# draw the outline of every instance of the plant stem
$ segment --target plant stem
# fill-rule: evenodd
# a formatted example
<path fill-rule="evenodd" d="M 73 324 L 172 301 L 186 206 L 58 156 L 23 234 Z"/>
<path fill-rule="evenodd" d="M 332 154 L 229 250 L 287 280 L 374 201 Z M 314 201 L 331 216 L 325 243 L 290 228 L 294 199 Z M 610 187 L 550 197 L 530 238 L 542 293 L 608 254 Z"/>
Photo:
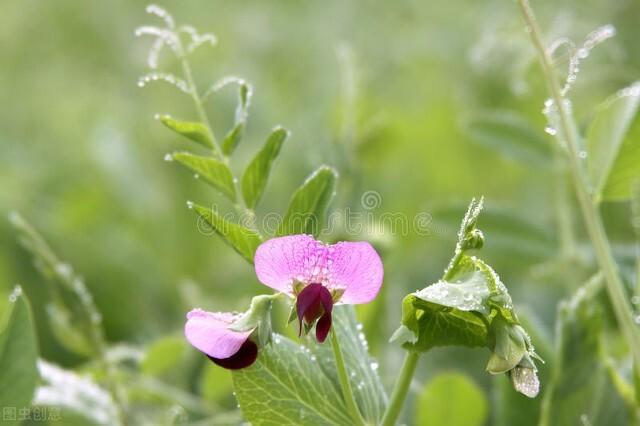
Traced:
<path fill-rule="evenodd" d="M 587 231 L 592 243 L 598 263 L 604 275 L 608 294 L 619 326 L 631 349 L 634 362 L 640 366 L 640 334 L 634 322 L 632 310 L 626 295 L 623 282 L 620 278 L 603 225 L 600 213 L 590 194 L 579 158 L 579 136 L 572 118 L 564 103 L 559 84 L 554 74 L 551 60 L 544 47 L 541 37 L 541 33 L 528 0 L 519 0 L 519 4 L 533 44 L 537 52 L 549 92 L 559 114 L 560 133 L 565 137 L 568 150 L 569 167 Z"/>
<path fill-rule="evenodd" d="M 407 351 L 399 376 L 394 386 L 389 404 L 384 414 L 381 424 L 383 426 L 393 426 L 395 423 L 401 411 L 415 371 L 419 357 L 419 352 Z"/>
<path fill-rule="evenodd" d="M 347 406 L 347 409 L 355 425 L 364 426 L 365 422 L 362 417 L 354 397 L 350 382 L 346 370 L 341 350 L 336 332 L 332 330 L 331 333 L 331 342 L 336 363 L 338 375 L 344 399 Z"/>

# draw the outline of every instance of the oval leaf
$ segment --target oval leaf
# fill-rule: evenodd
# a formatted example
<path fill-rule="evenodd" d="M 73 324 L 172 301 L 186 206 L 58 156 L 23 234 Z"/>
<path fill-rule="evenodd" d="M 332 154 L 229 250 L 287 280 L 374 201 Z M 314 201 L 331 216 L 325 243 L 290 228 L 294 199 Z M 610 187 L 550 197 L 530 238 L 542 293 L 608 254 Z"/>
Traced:
<path fill-rule="evenodd" d="M 234 388 L 240 408 L 246 421 L 254 425 L 352 425 L 352 420 L 347 413 L 339 388 L 326 376 L 318 362 L 307 349 L 282 336 L 274 335 L 271 344 L 261 350 L 256 362 L 251 367 L 232 371 Z"/>
<path fill-rule="evenodd" d="M 169 336 L 160 339 L 151 344 L 147 350 L 140 366 L 143 373 L 151 375 L 159 375 L 165 372 L 179 363 L 183 356 L 187 348 L 185 340 L 182 336 Z"/>
<path fill-rule="evenodd" d="M 319 234 L 323 219 L 329 204 L 334 194 L 335 186 L 337 178 L 337 173 L 333 168 L 326 166 L 322 166 L 306 179 L 303 184 L 293 195 L 290 202 L 288 210 L 278 230 L 278 235 L 307 234 L 316 236 Z"/>
<path fill-rule="evenodd" d="M 587 168 L 595 191 L 596 197 L 600 197 L 614 166 L 626 134 L 637 112 L 640 101 L 640 82 L 621 91 L 619 95 L 604 103 L 599 109 L 587 132 L 587 145 L 588 149 Z"/>
<path fill-rule="evenodd" d="M 264 145 L 251 162 L 244 173 L 242 181 L 242 188 L 244 200 L 249 208 L 254 208 L 260 200 L 269 176 L 273 162 L 279 154 L 282 145 L 289 135 L 288 131 L 281 127 L 277 127 L 272 131 Z"/>
<path fill-rule="evenodd" d="M 226 242 L 247 260 L 252 263 L 256 249 L 261 244 L 262 240 L 260 236 L 257 232 L 235 223 L 230 222 L 225 219 L 212 210 L 198 205 L 193 205 L 193 208 L 199 216 L 207 222 L 217 234 L 221 236 Z"/>
<path fill-rule="evenodd" d="M 387 402 L 387 397 L 377 371 L 379 364 L 370 358 L 368 351 L 368 345 L 364 335 L 361 331 L 362 325 L 357 322 L 355 311 L 352 305 L 341 305 L 335 307 L 333 313 L 333 329 L 337 334 L 343 354 L 346 368 L 350 375 L 351 386 L 361 414 L 368 424 L 379 424 L 384 412 Z M 309 338 L 309 346 L 325 374 L 333 381 L 337 389 L 341 389 L 331 346 L 327 344 L 318 344 L 313 338 Z"/>
<path fill-rule="evenodd" d="M 234 202 L 236 198 L 235 186 L 232 173 L 228 166 L 223 162 L 210 157 L 199 156 L 186 152 L 173 153 L 171 157 L 195 173 L 198 178 L 201 178 L 214 187 L 219 190 L 226 196 Z"/>
<path fill-rule="evenodd" d="M 440 374 L 431 380 L 419 395 L 416 407 L 416 426 L 439 426 L 443 425 L 454 426 L 480 426 L 485 424 L 488 412 L 488 402 L 482 390 L 464 374 L 451 372 Z"/>
<path fill-rule="evenodd" d="M 6 407 L 18 410 L 29 407 L 33 398 L 38 376 L 36 363 L 38 354 L 36 338 L 29 301 L 17 285 L 10 297 L 8 308 L 5 312 L 0 327 L 0 407 Z M 13 424 L 11 418 L 4 418 L 9 424 Z"/>
<path fill-rule="evenodd" d="M 211 136 L 207 128 L 204 124 L 197 122 L 190 122 L 177 120 L 168 115 L 160 115 L 158 118 L 165 126 L 177 133 L 195 142 L 208 148 L 213 148 L 214 144 Z"/>

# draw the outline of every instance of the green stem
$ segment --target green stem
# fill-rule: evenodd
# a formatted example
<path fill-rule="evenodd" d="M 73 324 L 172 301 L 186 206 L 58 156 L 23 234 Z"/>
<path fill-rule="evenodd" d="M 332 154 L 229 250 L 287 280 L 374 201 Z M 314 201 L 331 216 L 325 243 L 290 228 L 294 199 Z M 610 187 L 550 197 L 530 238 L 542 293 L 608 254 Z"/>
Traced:
<path fill-rule="evenodd" d="M 599 266 L 604 274 L 607 290 L 618 324 L 632 351 L 634 362 L 640 366 L 640 334 L 634 322 L 632 310 L 626 295 L 623 283 L 618 273 L 616 264 L 607 238 L 599 211 L 590 194 L 588 184 L 583 172 L 579 157 L 579 137 L 574 123 L 566 106 L 548 54 L 545 49 L 541 37 L 541 33 L 528 0 L 519 0 L 519 4 L 531 38 L 538 55 L 549 92 L 559 114 L 560 131 L 558 133 L 564 136 L 568 150 L 569 167 L 587 231 L 592 243 Z"/>
<path fill-rule="evenodd" d="M 331 342 L 336 363 L 338 375 L 344 399 L 351 417 L 355 425 L 364 426 L 365 422 L 361 415 L 356 402 L 347 373 L 337 335 L 332 329 L 331 334 Z"/>
<path fill-rule="evenodd" d="M 416 368 L 419 357 L 419 352 L 407 351 L 399 376 L 394 386 L 389 404 L 384 414 L 381 424 L 383 426 L 392 426 L 395 424 L 403 406 Z"/>

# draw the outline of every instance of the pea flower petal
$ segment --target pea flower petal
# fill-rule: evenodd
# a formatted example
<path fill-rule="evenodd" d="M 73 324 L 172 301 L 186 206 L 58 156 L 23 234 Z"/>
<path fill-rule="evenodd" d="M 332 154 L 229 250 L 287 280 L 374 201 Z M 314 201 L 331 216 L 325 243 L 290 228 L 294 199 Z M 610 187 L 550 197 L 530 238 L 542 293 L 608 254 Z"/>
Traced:
<path fill-rule="evenodd" d="M 383 278 L 383 268 L 381 260 L 374 248 L 367 242 L 342 242 L 332 245 L 327 245 L 307 235 L 295 235 L 271 239 L 260 245 L 256 251 L 254 262 L 258 279 L 264 284 L 278 291 L 293 295 L 293 283 L 297 281 L 305 284 L 318 283 L 331 290 L 339 290 L 344 292 L 339 301 L 348 304 L 358 304 L 367 303 L 375 298 L 382 284 Z"/>
<path fill-rule="evenodd" d="M 234 369 L 246 367 L 255 361 L 257 354 L 257 346 L 248 339 L 253 330 L 241 331 L 235 331 L 228 328 L 238 316 L 228 313 L 215 313 L 194 309 L 187 314 L 187 321 L 185 327 L 185 335 L 188 341 L 196 348 L 207 355 L 214 362 L 226 368 Z"/>

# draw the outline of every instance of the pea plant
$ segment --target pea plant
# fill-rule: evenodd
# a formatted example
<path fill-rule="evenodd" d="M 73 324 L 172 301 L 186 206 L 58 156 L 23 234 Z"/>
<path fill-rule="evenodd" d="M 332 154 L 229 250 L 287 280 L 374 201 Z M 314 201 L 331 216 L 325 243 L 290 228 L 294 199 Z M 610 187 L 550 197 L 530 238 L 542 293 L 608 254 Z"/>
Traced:
<path fill-rule="evenodd" d="M 463 424 L 484 424 L 486 415 L 438 413 L 437 399 L 420 399 L 420 412 L 435 413 L 412 419 L 405 407 L 422 356 L 439 347 L 478 348 L 486 353 L 486 372 L 508 383 L 512 404 L 535 404 L 538 424 L 605 424 L 607 410 L 600 410 L 602 383 L 607 382 L 624 405 L 623 421 L 639 422 L 637 366 L 640 361 L 640 336 L 627 283 L 620 272 L 599 211 L 599 202 L 633 198 L 635 180 L 640 179 L 638 138 L 627 137 L 640 102 L 640 87 L 637 82 L 611 97 L 596 112 L 584 136 L 573 118 L 570 96 L 581 63 L 595 46 L 616 32 L 610 25 L 591 33 L 582 46 L 565 39 L 546 47 L 528 0 L 518 0 L 527 32 L 536 50 L 550 96 L 543 106 L 560 170 L 570 177 L 595 260 L 591 279 L 579 286 L 575 295 L 558 306 L 555 349 L 549 349 L 545 337 L 519 311 L 497 271 L 483 257 L 485 241 L 482 224 L 484 198 L 473 199 L 462 219 L 450 260 L 438 281 L 423 285 L 396 302 L 401 315 L 392 334 L 384 338 L 405 359 L 399 367 L 386 358 L 374 359 L 354 307 L 374 302 L 385 287 L 395 285 L 384 278 L 384 256 L 368 241 L 340 241 L 321 232 L 337 187 L 338 171 L 328 165 L 318 165 L 291 195 L 274 230 L 266 229 L 258 209 L 281 151 L 291 134 L 282 125 L 271 129 L 245 166 L 233 155 L 244 140 L 254 87 L 243 78 L 226 75 L 201 91 L 190 57 L 199 48 L 216 46 L 216 36 L 179 23 L 163 8 L 152 4 L 146 10 L 158 23 L 139 27 L 134 35 L 152 39 L 147 61 L 151 71 L 137 81 L 141 88 L 156 82 L 171 85 L 192 101 L 195 117 L 187 120 L 160 113 L 157 120 L 190 146 L 167 154 L 164 160 L 181 166 L 215 190 L 216 204 L 228 207 L 228 212 L 209 207 L 215 201 L 187 202 L 199 225 L 220 237 L 255 273 L 256 281 L 264 286 L 242 312 L 210 312 L 196 305 L 187 313 L 183 332 L 147 347 L 129 343 L 111 344 L 105 337 L 101 315 L 81 276 L 67 263 L 63 262 L 31 224 L 16 212 L 9 217 L 19 239 L 48 283 L 48 322 L 60 344 L 86 361 L 73 370 L 65 369 L 40 358 L 29 301 L 18 285 L 11 295 L 0 333 L 0 406 L 9 407 L 50 408 L 64 422 L 125 425 L 142 424 L 362 425 L 443 424 L 454 418 Z M 206 393 L 181 388 L 154 373 L 169 371 L 178 361 L 172 353 L 187 353 L 215 379 L 231 374 L 236 409 L 217 406 Z M 207 102 L 229 86 L 238 90 L 234 119 L 225 133 L 213 128 Z M 570 52 L 568 75 L 562 83 L 554 58 L 555 50 L 564 47 Z M 498 424 L 516 424 L 499 409 L 489 420 Z M 179 64 L 176 74 L 161 70 L 165 55 Z M 439 392 L 460 391 L 464 386 L 447 381 Z M 612 311 L 612 329 L 605 333 L 604 311 Z M 541 335 L 547 365 L 534 347 Z M 392 371 L 393 383 L 383 383 L 379 371 Z M 288 318 L 275 314 L 282 307 L 289 311 Z M 636 193 L 634 216 L 640 218 Z M 588 393 L 583 400 L 576 390 Z M 548 374 L 540 375 L 543 364 Z"/>

